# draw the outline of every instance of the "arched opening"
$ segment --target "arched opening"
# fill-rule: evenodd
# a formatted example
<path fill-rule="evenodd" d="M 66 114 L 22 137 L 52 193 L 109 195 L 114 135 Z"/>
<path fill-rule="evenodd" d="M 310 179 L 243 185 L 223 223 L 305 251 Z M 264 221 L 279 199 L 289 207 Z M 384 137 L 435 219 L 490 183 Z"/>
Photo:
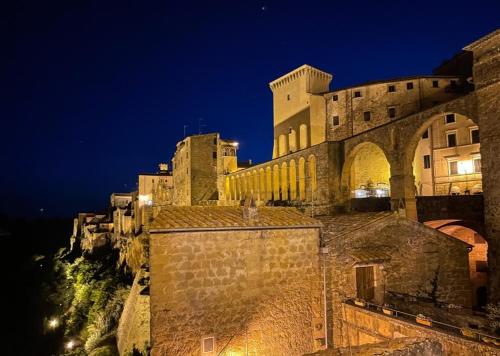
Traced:
<path fill-rule="evenodd" d="M 279 167 L 278 165 L 274 165 L 273 168 L 273 199 L 274 201 L 279 200 L 281 200 L 280 193 L 280 182 L 279 171 Z"/>
<path fill-rule="evenodd" d="M 290 191 L 290 199 L 292 200 L 296 200 L 297 198 L 297 180 L 296 169 L 296 165 L 294 159 L 290 161 L 289 173 L 290 183 L 289 181 Z"/>
<path fill-rule="evenodd" d="M 266 167 L 266 199 L 270 201 L 273 200 L 273 188 L 272 172 L 270 166 Z"/>
<path fill-rule="evenodd" d="M 303 124 L 299 126 L 299 141 L 300 149 L 304 149 L 308 147 L 308 130 L 307 125 Z"/>
<path fill-rule="evenodd" d="M 449 112 L 431 117 L 418 131 L 417 136 L 409 143 L 408 154 L 412 160 L 413 174 L 415 178 L 415 190 L 417 196 L 450 195 L 469 195 L 482 193 L 482 183 L 479 128 L 469 117 L 456 113 Z"/>
<path fill-rule="evenodd" d="M 225 196 L 226 200 L 231 200 L 231 194 L 230 183 L 230 179 L 231 178 L 227 177 L 225 179 Z"/>
<path fill-rule="evenodd" d="M 343 174 L 343 183 L 348 185 L 351 198 L 359 199 L 360 198 L 383 198 L 390 197 L 390 165 L 383 150 L 376 144 L 369 142 L 365 142 L 356 147 L 346 162 Z"/>
<path fill-rule="evenodd" d="M 472 287 L 472 298 L 474 307 L 480 309 L 484 307 L 486 303 L 486 295 L 488 278 L 487 274 L 488 270 L 488 261 L 487 257 L 488 245 L 487 241 L 475 230 L 467 226 L 466 222 L 459 220 L 435 220 L 425 222 L 424 224 L 472 246 L 469 256 L 469 267 L 470 279 Z"/>
<path fill-rule="evenodd" d="M 254 198 L 255 199 L 259 199 L 259 180 L 258 173 L 255 169 L 252 173 L 252 194 Z"/>
<path fill-rule="evenodd" d="M 288 154 L 287 140 L 287 136 L 286 136 L 283 134 L 279 136 L 279 155 L 280 157 L 284 155 Z"/>
<path fill-rule="evenodd" d="M 289 130 L 288 138 L 289 152 L 295 152 L 297 149 L 297 135 L 295 130 L 291 128 Z"/>
<path fill-rule="evenodd" d="M 253 192 L 253 181 L 252 176 L 250 172 L 249 171 L 246 175 L 247 187 L 245 194 L 244 200 L 250 197 Z"/>
<path fill-rule="evenodd" d="M 235 178 L 232 176 L 230 179 L 230 185 L 231 195 L 230 200 L 235 200 L 236 198 L 236 191 L 235 182 Z"/>
<path fill-rule="evenodd" d="M 305 173 L 305 160 L 302 156 L 299 160 L 298 174 L 299 178 L 299 199 L 301 200 L 305 200 L 306 196 L 306 185 L 305 178 L 306 180 Z"/>
<path fill-rule="evenodd" d="M 240 176 L 236 176 L 235 180 L 236 186 L 236 194 L 235 196 L 236 200 L 241 200 L 241 188 L 242 190 L 241 183 L 242 185 Z"/>
<path fill-rule="evenodd" d="M 281 167 L 281 200 L 288 200 L 288 171 L 287 164 L 288 163 L 284 162 Z"/>
<path fill-rule="evenodd" d="M 260 168 L 259 173 L 259 195 L 258 199 L 263 201 L 264 200 L 266 199 L 266 185 L 265 172 L 263 168 Z"/>
<path fill-rule="evenodd" d="M 273 154 L 272 158 L 274 159 L 278 157 L 278 143 L 277 139 L 274 139 L 273 144 Z"/>
<path fill-rule="evenodd" d="M 316 163 L 316 159 L 314 155 L 310 155 L 308 159 L 309 175 L 309 179 L 311 190 L 311 199 L 315 199 L 316 198 L 317 184 L 317 176 Z"/>

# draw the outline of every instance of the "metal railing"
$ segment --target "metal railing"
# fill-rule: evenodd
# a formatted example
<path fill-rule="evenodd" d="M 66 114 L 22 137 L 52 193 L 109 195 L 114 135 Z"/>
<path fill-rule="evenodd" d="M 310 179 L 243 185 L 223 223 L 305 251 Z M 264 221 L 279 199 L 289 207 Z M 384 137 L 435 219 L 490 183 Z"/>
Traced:
<path fill-rule="evenodd" d="M 429 318 L 425 318 L 432 323 L 429 327 L 439 331 L 445 331 L 456 335 L 471 341 L 473 341 L 500 346 L 500 337 L 486 334 L 474 329 L 466 328 L 438 321 Z M 404 319 L 404 321 L 408 321 L 419 325 L 423 325 L 416 321 L 419 315 L 404 312 L 393 307 L 385 306 L 372 303 L 362 300 L 358 300 L 365 305 L 362 306 L 355 304 L 356 298 L 346 299 L 344 303 L 363 309 L 382 314 L 385 316 L 392 317 L 398 319 Z M 383 313 L 383 309 L 392 312 L 392 314 Z"/>

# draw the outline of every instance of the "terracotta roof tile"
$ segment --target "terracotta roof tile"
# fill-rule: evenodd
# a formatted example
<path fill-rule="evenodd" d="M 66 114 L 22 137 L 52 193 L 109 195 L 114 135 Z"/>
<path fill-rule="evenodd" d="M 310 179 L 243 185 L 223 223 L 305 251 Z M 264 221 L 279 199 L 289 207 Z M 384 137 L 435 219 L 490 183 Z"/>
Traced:
<path fill-rule="evenodd" d="M 270 207 L 258 207 L 258 216 L 256 219 L 248 220 L 243 219 L 242 207 L 200 206 L 163 206 L 159 213 L 154 219 L 150 227 L 150 232 L 156 232 L 170 230 L 192 230 L 215 229 L 247 228 L 286 227 L 297 227 L 301 226 L 320 227 L 321 222 L 301 213 L 296 208 Z"/>

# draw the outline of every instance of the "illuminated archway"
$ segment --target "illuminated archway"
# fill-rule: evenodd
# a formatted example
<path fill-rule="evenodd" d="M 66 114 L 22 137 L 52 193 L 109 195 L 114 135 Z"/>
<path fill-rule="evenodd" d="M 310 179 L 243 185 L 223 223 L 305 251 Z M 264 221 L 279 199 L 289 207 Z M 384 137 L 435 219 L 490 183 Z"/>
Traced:
<path fill-rule="evenodd" d="M 279 141 L 279 155 L 280 157 L 285 155 L 288 153 L 287 140 L 287 136 L 283 134 L 281 135 L 280 135 L 278 139 Z"/>
<path fill-rule="evenodd" d="M 265 200 L 266 198 L 266 185 L 265 172 L 263 168 L 260 168 L 259 173 L 259 192 L 258 199 L 261 200 Z"/>
<path fill-rule="evenodd" d="M 296 169 L 296 165 L 294 159 L 290 161 L 289 173 L 289 177 L 290 183 L 289 181 L 290 191 L 290 199 L 292 200 L 296 200 L 297 198 L 297 180 Z"/>
<path fill-rule="evenodd" d="M 284 162 L 281 167 L 281 200 L 288 200 L 288 169 L 287 164 L 288 163 Z"/>
<path fill-rule="evenodd" d="M 289 152 L 295 152 L 297 149 L 297 134 L 295 130 L 291 128 L 290 128 L 288 136 L 288 146 Z"/>
<path fill-rule="evenodd" d="M 272 200 L 273 198 L 273 183 L 271 167 L 267 166 L 269 167 L 266 167 L 266 199 L 268 200 Z"/>
<path fill-rule="evenodd" d="M 316 158 L 314 155 L 310 155 L 308 159 L 309 175 L 309 182 L 312 195 L 312 199 L 316 198 L 315 197 L 314 194 L 317 190 L 317 175 L 316 162 Z"/>
<path fill-rule="evenodd" d="M 300 149 L 304 149 L 308 147 L 308 128 L 306 124 L 302 124 L 299 128 L 299 141 Z"/>
<path fill-rule="evenodd" d="M 225 194 L 226 200 L 231 200 L 231 192 L 230 183 L 230 179 L 231 178 L 227 177 L 225 179 Z"/>
<path fill-rule="evenodd" d="M 275 201 L 277 200 L 281 200 L 280 191 L 280 182 L 279 171 L 279 167 L 278 165 L 274 165 L 273 168 L 273 196 Z"/>
<path fill-rule="evenodd" d="M 305 178 L 306 180 L 305 171 L 305 159 L 302 157 L 300 157 L 299 162 L 298 170 L 299 182 L 299 199 L 301 200 L 305 200 L 306 198 L 306 183 Z"/>
<path fill-rule="evenodd" d="M 479 127 L 469 118 L 458 113 L 448 112 L 431 117 L 424 123 L 418 131 L 416 136 L 408 144 L 407 153 L 412 159 L 412 172 L 415 178 L 415 188 L 416 194 L 425 196 L 436 195 L 449 195 L 478 194 L 482 192 L 481 155 L 480 157 Z"/>

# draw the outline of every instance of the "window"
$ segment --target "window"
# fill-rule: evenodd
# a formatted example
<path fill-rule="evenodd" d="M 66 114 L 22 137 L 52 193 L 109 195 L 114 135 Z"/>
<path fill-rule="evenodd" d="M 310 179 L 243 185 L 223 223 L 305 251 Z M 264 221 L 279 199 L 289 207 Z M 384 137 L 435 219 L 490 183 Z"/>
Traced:
<path fill-rule="evenodd" d="M 475 158 L 473 159 L 474 173 L 481 173 L 481 158 Z"/>
<path fill-rule="evenodd" d="M 388 110 L 388 114 L 389 118 L 395 118 L 396 116 L 396 108 L 394 107 L 389 107 Z"/>
<path fill-rule="evenodd" d="M 412 82 L 408 82 L 407 84 L 406 82 L 406 86 L 407 90 L 411 90 L 415 87 L 414 86 Z"/>
<path fill-rule="evenodd" d="M 430 155 L 424 155 L 423 158 L 424 165 L 424 169 L 428 169 L 432 166 L 431 165 Z"/>
<path fill-rule="evenodd" d="M 458 161 L 450 161 L 448 162 L 449 170 L 449 175 L 457 175 L 458 173 Z"/>
<path fill-rule="evenodd" d="M 445 117 L 445 124 L 449 124 L 457 122 L 456 121 L 455 114 L 447 114 Z"/>
<path fill-rule="evenodd" d="M 339 126 L 340 124 L 339 116 L 333 116 L 332 123 L 333 121 L 333 126 Z"/>
<path fill-rule="evenodd" d="M 354 93 L 354 97 L 357 98 L 361 97 L 362 96 L 360 91 L 355 91 Z"/>
<path fill-rule="evenodd" d="M 447 147 L 456 147 L 457 145 L 457 143 L 456 132 L 446 133 L 447 139 Z"/>
<path fill-rule="evenodd" d="M 479 129 L 475 128 L 470 130 L 471 142 L 473 144 L 480 143 L 480 140 Z"/>
<path fill-rule="evenodd" d="M 370 121 L 371 119 L 371 112 L 368 111 L 363 113 L 364 121 Z"/>
<path fill-rule="evenodd" d="M 389 85 L 388 88 L 388 92 L 395 92 L 396 90 L 396 89 L 395 85 Z"/>
<path fill-rule="evenodd" d="M 214 138 L 213 144 L 216 145 L 217 143 L 217 138 Z"/>
<path fill-rule="evenodd" d="M 338 101 L 338 95 L 333 95 L 332 97 L 332 101 Z"/>
<path fill-rule="evenodd" d="M 481 272 L 485 273 L 488 272 L 488 266 L 487 261 L 476 261 L 476 272 Z"/>
<path fill-rule="evenodd" d="M 287 95 L 287 99 L 289 102 L 290 98 L 290 95 L 288 93 Z"/>
<path fill-rule="evenodd" d="M 202 339 L 202 345 L 203 353 L 206 353 L 213 352 L 215 348 L 215 341 L 214 337 L 208 337 Z"/>
<path fill-rule="evenodd" d="M 423 139 L 428 139 L 429 137 L 429 129 L 428 129 L 423 133 L 422 138 Z"/>
<path fill-rule="evenodd" d="M 432 83 L 432 87 L 434 88 L 438 88 L 439 86 L 439 81 L 437 80 L 433 80 Z"/>
<path fill-rule="evenodd" d="M 217 152 L 214 151 L 213 154 L 213 159 L 216 159 L 217 157 Z"/>

